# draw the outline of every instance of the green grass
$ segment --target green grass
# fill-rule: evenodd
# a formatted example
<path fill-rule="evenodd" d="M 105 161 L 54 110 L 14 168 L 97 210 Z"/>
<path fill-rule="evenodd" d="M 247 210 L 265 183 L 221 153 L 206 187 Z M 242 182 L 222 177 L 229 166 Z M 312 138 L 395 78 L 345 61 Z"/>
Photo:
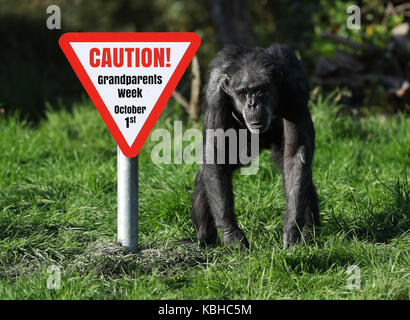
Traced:
<path fill-rule="evenodd" d="M 140 154 L 139 232 L 141 253 L 137 255 L 126 254 L 116 244 L 116 145 L 94 107 L 87 101 L 73 107 L 73 113 L 49 111 L 46 120 L 34 127 L 19 121 L 17 115 L 0 121 L 0 299 L 409 299 L 410 287 L 410 194 L 409 177 L 405 170 L 410 166 L 410 119 L 405 117 L 387 118 L 376 116 L 359 120 L 337 115 L 330 99 L 319 99 L 311 105 L 317 133 L 314 176 L 321 202 L 322 227 L 310 245 L 282 250 L 282 216 L 284 209 L 281 176 L 269 160 L 269 152 L 263 152 L 260 158 L 260 168 L 257 176 L 234 176 L 235 208 L 239 223 L 248 236 L 251 246 L 249 252 L 221 247 L 204 249 L 194 245 L 178 245 L 177 240 L 193 236 L 194 230 L 190 220 L 190 201 L 197 165 L 154 165 L 149 155 L 155 143 L 148 139 Z M 168 105 L 155 127 L 172 129 L 173 120 L 179 120 L 185 116 L 179 106 Z M 47 290 L 47 267 L 58 264 L 62 271 L 61 290 Z M 346 288 L 349 265 L 359 265 L 361 274 L 361 288 L 356 290 Z"/>

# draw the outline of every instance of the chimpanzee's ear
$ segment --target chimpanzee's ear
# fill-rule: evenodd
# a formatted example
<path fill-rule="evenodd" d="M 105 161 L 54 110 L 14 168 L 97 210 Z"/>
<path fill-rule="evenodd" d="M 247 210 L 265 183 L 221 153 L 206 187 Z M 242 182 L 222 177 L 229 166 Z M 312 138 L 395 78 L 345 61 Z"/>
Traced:
<path fill-rule="evenodd" d="M 230 80 L 227 74 L 222 74 L 220 81 L 221 88 L 222 88 L 225 93 L 231 96 L 232 95 L 229 80 L 230 82 Z"/>

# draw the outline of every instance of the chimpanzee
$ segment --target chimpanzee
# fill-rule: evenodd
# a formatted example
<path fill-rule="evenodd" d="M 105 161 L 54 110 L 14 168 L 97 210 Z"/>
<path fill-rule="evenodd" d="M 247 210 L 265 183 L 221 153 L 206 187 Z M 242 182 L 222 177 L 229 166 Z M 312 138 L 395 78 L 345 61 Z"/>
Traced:
<path fill-rule="evenodd" d="M 307 105 L 310 93 L 309 85 L 300 62 L 289 48 L 279 45 L 273 45 L 268 48 L 245 48 L 237 46 L 228 46 L 221 50 L 210 64 L 209 80 L 206 86 L 206 108 L 204 118 L 204 156 L 211 151 L 216 155 L 219 150 L 215 138 L 207 139 L 209 129 L 224 131 L 231 129 L 237 130 L 246 129 L 247 134 L 259 134 L 259 149 L 271 149 L 273 159 L 280 169 L 283 175 L 286 209 L 284 216 L 283 243 L 285 248 L 298 243 L 304 244 L 305 232 L 308 227 L 319 225 L 318 197 L 312 179 L 312 166 L 315 131 L 309 110 Z M 232 183 L 232 172 L 242 164 L 221 163 L 210 157 L 202 163 L 196 178 L 192 204 L 192 217 L 197 233 L 198 238 L 202 244 L 211 245 L 216 244 L 218 229 L 221 233 L 221 244 L 233 246 L 239 243 L 243 247 L 249 247 L 248 239 L 238 225 L 235 216 Z M 225 145 L 223 152 L 227 152 L 229 146 Z"/>

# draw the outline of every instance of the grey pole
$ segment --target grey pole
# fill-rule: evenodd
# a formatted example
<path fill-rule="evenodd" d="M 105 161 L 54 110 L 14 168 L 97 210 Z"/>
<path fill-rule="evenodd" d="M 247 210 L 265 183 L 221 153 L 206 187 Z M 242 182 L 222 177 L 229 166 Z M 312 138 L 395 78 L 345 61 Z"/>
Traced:
<path fill-rule="evenodd" d="M 138 156 L 131 158 L 125 157 L 119 147 L 117 147 L 117 209 L 117 215 L 118 243 L 123 247 L 132 253 L 136 253 L 138 248 L 137 243 L 138 245 Z"/>

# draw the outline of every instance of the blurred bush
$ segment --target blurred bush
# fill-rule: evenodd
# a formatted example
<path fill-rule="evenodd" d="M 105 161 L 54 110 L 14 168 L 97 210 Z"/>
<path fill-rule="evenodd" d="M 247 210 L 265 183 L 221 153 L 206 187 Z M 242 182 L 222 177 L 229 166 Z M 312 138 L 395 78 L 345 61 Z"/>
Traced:
<path fill-rule="evenodd" d="M 203 71 L 216 51 L 217 42 L 205 2 L 184 0 L 175 1 L 159 0 L 148 1 L 116 0 L 22 0 L 16 1 L 0 0 L 0 33 L 2 48 L 0 58 L 3 62 L 0 66 L 0 107 L 6 114 L 19 110 L 22 116 L 33 122 L 43 116 L 47 104 L 54 108 L 68 107 L 85 93 L 58 45 L 59 36 L 65 32 L 158 32 L 187 31 L 196 32 L 202 39 L 201 49 L 199 53 Z M 62 30 L 48 30 L 46 26 L 47 15 L 46 8 L 53 3 L 61 8 Z M 184 79 L 190 77 L 188 72 L 181 82 L 179 90 L 185 93 L 189 93 L 189 82 Z"/>
<path fill-rule="evenodd" d="M 149 1 L 137 0 L 0 0 L 0 34 L 2 46 L 0 53 L 0 107 L 9 112 L 17 109 L 21 110 L 22 115 L 31 120 L 35 120 L 42 116 L 47 102 L 54 107 L 69 106 L 84 93 L 79 82 L 58 46 L 58 38 L 62 33 L 71 31 L 154 32 L 181 31 L 196 32 L 203 40 L 198 54 L 203 82 L 207 76 L 207 65 L 222 45 L 210 8 L 211 0 L 153 0 Z M 276 42 L 288 44 L 297 52 L 310 76 L 319 57 L 330 57 L 341 44 L 331 43 L 320 36 L 323 30 L 346 37 L 357 42 L 369 41 L 382 47 L 392 28 L 405 20 L 406 16 L 403 12 L 386 11 L 391 4 L 396 6 L 406 1 L 361 0 L 356 2 L 362 9 L 362 30 L 348 30 L 346 26 L 346 7 L 354 2 L 338 0 L 333 1 L 317 0 L 294 1 L 280 0 L 273 1 L 263 0 L 245 0 L 249 15 L 254 38 L 252 44 L 263 46 Z M 46 25 L 47 14 L 45 9 L 52 4 L 60 6 L 62 17 L 62 30 L 47 30 Z M 178 90 L 185 95 L 189 95 L 189 71 L 180 83 Z"/>
<path fill-rule="evenodd" d="M 397 7 L 401 4 L 408 3 L 407 1 L 364 0 L 360 1 L 330 1 L 320 0 L 320 9 L 313 16 L 314 26 L 314 33 L 315 35 L 312 49 L 319 52 L 324 55 L 331 56 L 340 45 L 323 41 L 320 36 L 321 32 L 325 31 L 342 36 L 359 43 L 368 42 L 375 46 L 384 47 L 387 45 L 387 41 L 393 28 L 405 20 L 404 10 L 393 10 L 393 5 Z M 361 23 L 362 27 L 359 29 L 348 29 L 346 22 L 346 11 L 347 7 L 356 4 L 361 8 Z"/>

